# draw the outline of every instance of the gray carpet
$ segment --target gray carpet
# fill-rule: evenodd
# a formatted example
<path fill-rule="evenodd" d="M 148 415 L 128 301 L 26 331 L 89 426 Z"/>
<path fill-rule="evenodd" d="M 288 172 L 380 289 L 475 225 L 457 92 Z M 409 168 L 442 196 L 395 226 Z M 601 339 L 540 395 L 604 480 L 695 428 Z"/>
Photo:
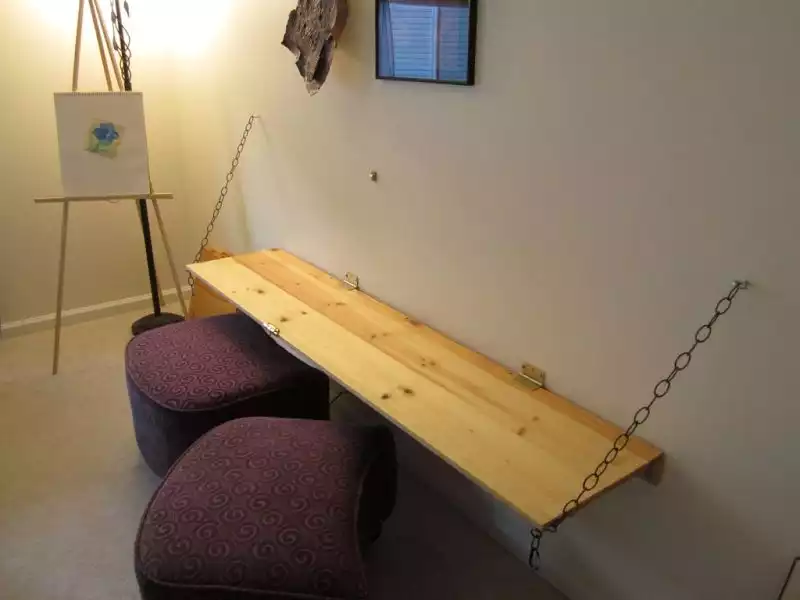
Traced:
<path fill-rule="evenodd" d="M 0 600 L 137 600 L 138 594 L 133 576 L 132 545 L 139 517 L 158 481 L 140 460 L 133 437 L 123 375 L 122 352 L 134 312 L 65 328 L 61 374 L 53 378 L 49 373 L 52 336 L 48 331 L 0 341 Z M 522 599 L 555 600 L 563 598 L 465 520 L 444 501 L 407 473 L 401 473 L 399 504 L 381 539 L 367 557 L 372 599 L 380 600 L 421 599 Z"/>

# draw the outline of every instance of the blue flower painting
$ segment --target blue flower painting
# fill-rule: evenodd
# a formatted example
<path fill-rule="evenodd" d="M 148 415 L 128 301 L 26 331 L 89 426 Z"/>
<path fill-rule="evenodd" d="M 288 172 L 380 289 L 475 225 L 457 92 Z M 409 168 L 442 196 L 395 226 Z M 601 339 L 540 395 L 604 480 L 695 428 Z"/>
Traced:
<path fill-rule="evenodd" d="M 89 130 L 86 150 L 101 156 L 114 159 L 117 155 L 124 131 L 124 128 L 111 122 L 105 121 L 94 121 Z"/>

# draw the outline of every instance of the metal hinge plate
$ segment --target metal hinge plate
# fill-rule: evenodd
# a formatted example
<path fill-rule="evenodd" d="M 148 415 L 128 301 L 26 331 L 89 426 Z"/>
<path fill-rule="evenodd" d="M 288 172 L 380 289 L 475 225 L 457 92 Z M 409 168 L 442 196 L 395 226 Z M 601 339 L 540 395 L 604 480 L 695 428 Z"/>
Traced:
<path fill-rule="evenodd" d="M 344 279 L 344 283 L 351 287 L 353 289 L 358 290 L 360 285 L 359 282 L 359 278 L 355 273 L 347 272 Z"/>
<path fill-rule="evenodd" d="M 516 380 L 532 390 L 537 390 L 545 387 L 546 375 L 545 371 L 529 363 L 523 363 L 521 370 L 517 375 Z"/>
<path fill-rule="evenodd" d="M 274 325 L 270 323 L 266 323 L 265 322 L 264 327 L 269 334 L 279 338 L 280 335 L 280 329 Z"/>

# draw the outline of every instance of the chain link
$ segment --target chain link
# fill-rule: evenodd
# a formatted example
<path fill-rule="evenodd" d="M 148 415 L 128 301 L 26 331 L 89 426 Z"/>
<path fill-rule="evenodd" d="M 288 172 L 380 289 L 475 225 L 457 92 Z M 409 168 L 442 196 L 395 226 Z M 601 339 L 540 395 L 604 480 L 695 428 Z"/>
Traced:
<path fill-rule="evenodd" d="M 131 69 L 131 62 L 132 54 L 130 46 L 131 40 L 130 33 L 123 23 L 121 15 L 116 10 L 117 5 L 116 0 L 110 0 L 110 9 L 112 28 L 113 49 L 119 54 L 119 59 L 125 90 L 129 92 L 132 88 Z M 126 1 L 123 9 L 129 18 L 130 12 L 128 2 Z M 121 32 L 122 40 L 119 36 Z"/>
<path fill-rule="evenodd" d="M 199 249 L 196 254 L 194 260 L 195 263 L 201 260 L 202 254 L 209 242 L 209 238 L 214 229 L 215 223 L 219 215 L 229 191 L 229 187 L 233 180 L 249 136 L 252 130 L 256 117 L 255 115 L 250 115 L 235 154 L 221 190 L 210 220 L 206 228 L 205 235 L 201 241 Z M 194 288 L 195 280 L 191 272 L 188 277 L 188 282 L 194 295 Z"/>
<path fill-rule="evenodd" d="M 668 376 L 658 381 L 654 388 L 651 400 L 636 411 L 631 423 L 625 431 L 617 437 L 611 448 L 594 470 L 583 481 L 581 491 L 564 505 L 560 516 L 551 524 L 545 527 L 538 527 L 531 530 L 531 542 L 528 562 L 531 568 L 538 572 L 541 564 L 541 542 L 547 533 L 556 533 L 563 522 L 574 514 L 585 499 L 597 486 L 603 474 L 625 448 L 639 427 L 649 419 L 653 406 L 670 392 L 673 382 L 680 372 L 684 371 L 691 363 L 695 350 L 709 339 L 719 318 L 727 313 L 739 292 L 748 288 L 750 284 L 746 281 L 736 281 L 729 293 L 718 301 L 711 319 L 695 331 L 694 341 L 689 349 L 679 354 L 674 361 L 672 370 Z"/>

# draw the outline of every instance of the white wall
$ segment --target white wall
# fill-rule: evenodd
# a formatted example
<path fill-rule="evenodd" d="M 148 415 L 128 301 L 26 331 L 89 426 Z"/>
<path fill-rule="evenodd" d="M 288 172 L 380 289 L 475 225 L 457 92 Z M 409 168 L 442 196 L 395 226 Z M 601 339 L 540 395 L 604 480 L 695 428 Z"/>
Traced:
<path fill-rule="evenodd" d="M 264 117 L 247 153 L 239 181 L 247 215 L 235 211 L 221 245 L 282 246 L 333 272 L 355 271 L 369 291 L 510 366 L 529 360 L 547 369 L 551 387 L 605 417 L 623 424 L 647 395 L 735 277 L 751 277 L 756 288 L 744 294 L 642 433 L 669 454 L 665 481 L 657 489 L 635 481 L 599 500 L 545 544 L 546 575 L 575 599 L 774 599 L 800 543 L 798 464 L 800 409 L 795 373 L 800 335 L 799 235 L 800 79 L 800 3 L 789 0 L 633 1 L 483 0 L 481 10 L 477 88 L 467 89 L 373 80 L 373 0 L 351 0 L 351 18 L 327 85 L 316 98 L 307 97 L 290 55 L 279 43 L 293 0 L 236 1 L 219 38 L 203 55 L 181 62 L 189 113 L 184 157 L 197 177 L 217 180 L 249 111 Z M 527 524 L 471 493 L 485 521 L 493 521 L 522 560 L 526 554 Z M 237 233 L 236 221 L 246 219 L 250 231 Z M 370 168 L 380 172 L 379 184 L 367 180 Z"/>
<path fill-rule="evenodd" d="M 61 218 L 60 206 L 34 206 L 33 197 L 60 195 L 61 190 L 52 92 L 71 90 L 77 0 L 6 0 L 0 4 L 0 77 L 3 91 L 0 101 L 0 162 L 3 174 L 0 183 L 0 315 L 5 323 L 54 312 Z M 71 207 L 64 307 L 73 308 L 144 294 L 149 291 L 142 235 L 134 202 L 121 202 L 117 204 L 91 203 Z M 198 243 L 201 231 L 186 229 L 187 198 L 182 192 L 181 162 L 176 155 L 182 149 L 172 65 L 165 48 L 155 47 L 134 29 L 133 48 L 133 81 L 136 89 L 144 91 L 153 181 L 158 190 L 177 193 L 177 200 L 161 202 L 177 260 L 184 264 L 190 259 L 189 247 Z M 105 90 L 105 82 L 92 26 L 87 9 L 81 65 L 80 90 L 87 91 Z M 173 287 L 151 210 L 160 279 L 165 289 Z M 139 27 L 149 25 L 140 13 Z"/>

